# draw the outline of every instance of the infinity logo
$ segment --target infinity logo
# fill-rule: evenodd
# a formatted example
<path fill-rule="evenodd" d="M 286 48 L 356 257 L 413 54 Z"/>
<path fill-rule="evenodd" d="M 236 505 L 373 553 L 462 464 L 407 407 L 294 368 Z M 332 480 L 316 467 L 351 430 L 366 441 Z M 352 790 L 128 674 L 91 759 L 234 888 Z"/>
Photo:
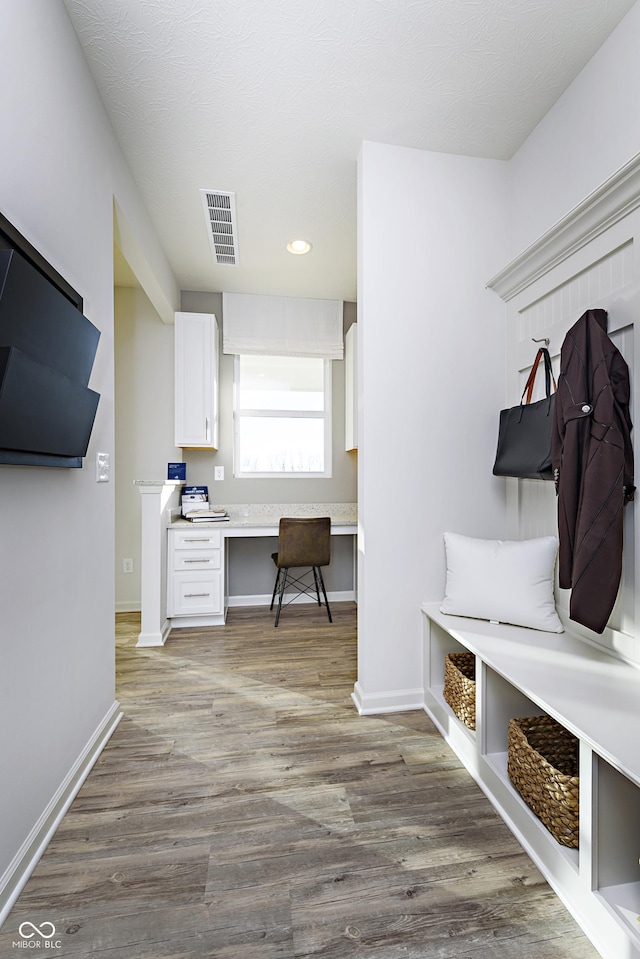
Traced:
<path fill-rule="evenodd" d="M 22 938 L 26 939 L 30 939 L 36 934 L 40 936 L 44 939 L 51 939 L 55 934 L 55 928 L 54 924 L 48 921 L 43 922 L 39 928 L 30 921 L 24 921 L 19 927 L 19 933 Z M 51 931 L 49 932 L 45 932 L 45 927 L 48 927 Z M 29 926 L 32 931 L 30 932 L 25 931 Z"/>

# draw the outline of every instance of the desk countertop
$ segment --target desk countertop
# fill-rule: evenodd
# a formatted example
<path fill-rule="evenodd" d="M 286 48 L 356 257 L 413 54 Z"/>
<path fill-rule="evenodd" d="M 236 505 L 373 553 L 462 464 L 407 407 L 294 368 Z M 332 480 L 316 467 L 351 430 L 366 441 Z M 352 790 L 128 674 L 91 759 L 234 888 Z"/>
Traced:
<path fill-rule="evenodd" d="M 352 527 L 354 532 L 357 525 L 357 504 L 347 503 L 339 504 L 235 504 L 231 505 L 215 504 L 216 508 L 226 509 L 229 516 L 229 521 L 198 522 L 194 524 L 180 517 L 175 518 L 171 524 L 172 528 L 190 526 L 206 527 L 217 526 L 231 534 L 234 530 L 240 533 L 244 530 L 258 529 L 263 530 L 274 528 L 276 532 L 281 516 L 292 516 L 309 517 L 330 515 L 333 527 Z"/>

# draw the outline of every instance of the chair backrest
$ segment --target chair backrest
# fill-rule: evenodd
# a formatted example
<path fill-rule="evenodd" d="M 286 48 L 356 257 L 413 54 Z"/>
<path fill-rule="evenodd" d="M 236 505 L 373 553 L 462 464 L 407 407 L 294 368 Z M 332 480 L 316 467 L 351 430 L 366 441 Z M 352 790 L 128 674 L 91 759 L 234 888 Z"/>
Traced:
<path fill-rule="evenodd" d="M 279 523 L 277 566 L 281 568 L 324 566 L 330 564 L 331 552 L 331 517 L 297 518 L 290 518 L 282 517 Z"/>

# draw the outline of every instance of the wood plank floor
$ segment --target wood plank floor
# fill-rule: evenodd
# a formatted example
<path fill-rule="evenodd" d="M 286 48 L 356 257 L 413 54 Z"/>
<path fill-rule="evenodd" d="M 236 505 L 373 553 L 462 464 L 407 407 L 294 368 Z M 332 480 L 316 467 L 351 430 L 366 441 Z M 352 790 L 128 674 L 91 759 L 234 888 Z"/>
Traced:
<path fill-rule="evenodd" d="M 46 953 L 69 959 L 294 959 L 597 959 L 596 953 L 423 712 L 359 718 L 350 700 L 356 668 L 355 606 L 336 604 L 332 626 L 322 610 L 289 606 L 276 631 L 267 609 L 231 609 L 226 627 L 174 631 L 163 649 L 135 649 L 139 617 L 121 613 L 117 618 L 117 693 L 126 715 L 80 792 L 0 932 L 0 957 L 19 956 L 19 923 L 55 923 L 57 933 Z"/>

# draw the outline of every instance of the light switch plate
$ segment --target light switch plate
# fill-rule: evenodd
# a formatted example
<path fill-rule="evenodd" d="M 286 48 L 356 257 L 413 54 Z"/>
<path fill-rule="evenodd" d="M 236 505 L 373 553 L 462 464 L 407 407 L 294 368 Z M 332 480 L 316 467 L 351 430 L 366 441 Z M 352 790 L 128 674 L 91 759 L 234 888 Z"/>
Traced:
<path fill-rule="evenodd" d="M 215 466 L 214 469 L 214 481 L 224 481 L 224 466 Z"/>
<path fill-rule="evenodd" d="M 108 482 L 110 478 L 110 458 L 109 453 L 103 452 L 96 452 L 96 482 Z"/>

